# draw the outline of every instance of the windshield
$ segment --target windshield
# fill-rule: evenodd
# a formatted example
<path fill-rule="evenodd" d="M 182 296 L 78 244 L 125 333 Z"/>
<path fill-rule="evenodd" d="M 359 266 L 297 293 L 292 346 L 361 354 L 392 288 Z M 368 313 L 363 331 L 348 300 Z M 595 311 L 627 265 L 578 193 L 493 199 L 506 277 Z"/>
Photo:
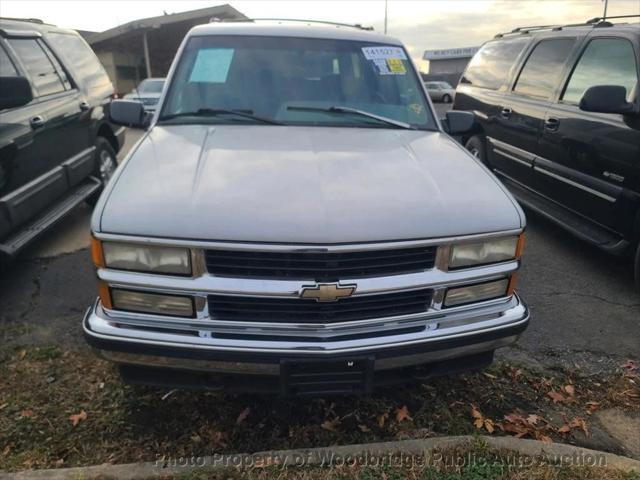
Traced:
<path fill-rule="evenodd" d="M 164 80 L 144 80 L 138 85 L 137 89 L 139 93 L 145 93 L 147 94 L 152 93 L 161 94 L 164 83 Z"/>
<path fill-rule="evenodd" d="M 228 110 L 251 115 L 287 125 L 360 126 L 383 128 L 395 128 L 392 123 L 362 114 L 362 112 L 405 124 L 412 128 L 435 129 L 435 124 L 428 109 L 420 83 L 404 49 L 397 46 L 329 39 L 251 36 L 216 36 L 192 36 L 184 49 L 173 77 L 158 121 L 166 123 L 227 123 L 252 122 L 248 115 L 194 115 L 213 110 Z M 255 119 L 253 123 L 268 124 Z"/>

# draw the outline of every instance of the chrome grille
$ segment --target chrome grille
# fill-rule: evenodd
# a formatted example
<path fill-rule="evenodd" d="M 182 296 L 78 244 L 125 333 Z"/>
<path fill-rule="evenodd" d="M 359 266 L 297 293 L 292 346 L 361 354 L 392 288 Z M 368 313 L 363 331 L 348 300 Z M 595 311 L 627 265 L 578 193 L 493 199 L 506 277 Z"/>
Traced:
<path fill-rule="evenodd" d="M 301 323 L 317 323 L 321 324 L 389 317 L 426 312 L 431 304 L 432 289 L 417 290 L 376 295 L 355 296 L 325 303 L 303 298 L 281 298 L 208 295 L 209 314 L 213 320 L 256 322 Z"/>
<path fill-rule="evenodd" d="M 206 265 L 209 273 L 222 276 L 249 278 L 297 279 L 323 281 L 335 281 L 347 278 L 358 278 L 402 274 L 427 270 L 434 267 L 437 247 L 433 246 L 349 252 L 277 252 L 218 250 L 205 250 Z"/>

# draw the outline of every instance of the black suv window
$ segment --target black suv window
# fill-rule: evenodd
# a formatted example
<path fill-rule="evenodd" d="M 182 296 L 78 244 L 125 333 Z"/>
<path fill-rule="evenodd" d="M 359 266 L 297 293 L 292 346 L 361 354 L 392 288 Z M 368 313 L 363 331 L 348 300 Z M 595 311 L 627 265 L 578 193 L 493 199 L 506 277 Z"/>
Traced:
<path fill-rule="evenodd" d="M 515 92 L 530 96 L 545 98 L 550 98 L 558 83 L 565 63 L 575 43 L 575 39 L 571 38 L 559 38 L 561 39 L 544 40 L 539 42 L 529 56 L 524 66 L 521 71 L 514 89 Z"/>
<path fill-rule="evenodd" d="M 32 84 L 38 96 L 43 96 L 65 91 L 69 87 L 68 81 L 57 61 L 50 52 L 45 51 L 46 47 L 35 39 L 9 39 L 8 43 L 17 54 L 24 66 L 32 82 Z"/>
<path fill-rule="evenodd" d="M 6 52 L 2 46 L 0 46 L 0 76 L 17 76 L 18 74 L 11 60 Z"/>
<path fill-rule="evenodd" d="M 73 73 L 77 73 L 77 80 L 87 84 L 87 89 L 95 88 L 99 86 L 108 85 L 110 81 L 103 67 L 93 51 L 86 43 L 83 39 L 73 34 L 53 32 L 48 34 L 47 38 L 50 43 L 62 57 L 66 59 L 68 64 L 73 66 Z"/>
<path fill-rule="evenodd" d="M 579 103 L 585 91 L 589 88 L 596 85 L 614 85 L 625 86 L 628 98 L 638 80 L 636 63 L 634 51 L 631 43 L 625 39 L 604 38 L 591 40 L 579 60 L 569 80 L 563 95 L 562 100 L 569 103 Z"/>
<path fill-rule="evenodd" d="M 461 83 L 471 84 L 474 86 L 496 90 L 500 87 L 506 78 L 512 65 L 529 40 L 526 38 L 517 38 L 519 39 L 493 41 L 485 44 L 474 56 L 467 67 L 461 80 Z"/>

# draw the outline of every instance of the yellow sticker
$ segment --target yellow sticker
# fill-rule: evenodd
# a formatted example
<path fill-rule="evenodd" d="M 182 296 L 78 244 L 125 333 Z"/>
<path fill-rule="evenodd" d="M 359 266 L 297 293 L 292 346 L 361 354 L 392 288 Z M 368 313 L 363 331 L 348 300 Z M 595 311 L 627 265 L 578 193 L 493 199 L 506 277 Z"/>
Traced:
<path fill-rule="evenodd" d="M 423 108 L 421 104 L 417 103 L 413 103 L 409 105 L 409 108 L 418 115 L 421 113 Z"/>
<path fill-rule="evenodd" d="M 389 58 L 386 60 L 388 66 L 391 73 L 396 74 L 405 74 L 406 70 L 404 65 L 401 59 L 397 58 Z"/>

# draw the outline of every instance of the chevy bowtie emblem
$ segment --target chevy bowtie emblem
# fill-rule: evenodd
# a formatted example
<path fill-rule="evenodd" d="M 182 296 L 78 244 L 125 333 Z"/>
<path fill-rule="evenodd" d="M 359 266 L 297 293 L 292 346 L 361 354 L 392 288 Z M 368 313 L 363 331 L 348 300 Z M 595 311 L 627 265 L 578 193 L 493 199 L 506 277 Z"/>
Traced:
<path fill-rule="evenodd" d="M 306 286 L 302 288 L 300 295 L 303 298 L 313 299 L 319 302 L 333 302 L 345 297 L 351 296 L 356 291 L 356 285 L 341 285 L 334 283 L 329 283 L 325 284 L 318 284 L 314 286 Z"/>

